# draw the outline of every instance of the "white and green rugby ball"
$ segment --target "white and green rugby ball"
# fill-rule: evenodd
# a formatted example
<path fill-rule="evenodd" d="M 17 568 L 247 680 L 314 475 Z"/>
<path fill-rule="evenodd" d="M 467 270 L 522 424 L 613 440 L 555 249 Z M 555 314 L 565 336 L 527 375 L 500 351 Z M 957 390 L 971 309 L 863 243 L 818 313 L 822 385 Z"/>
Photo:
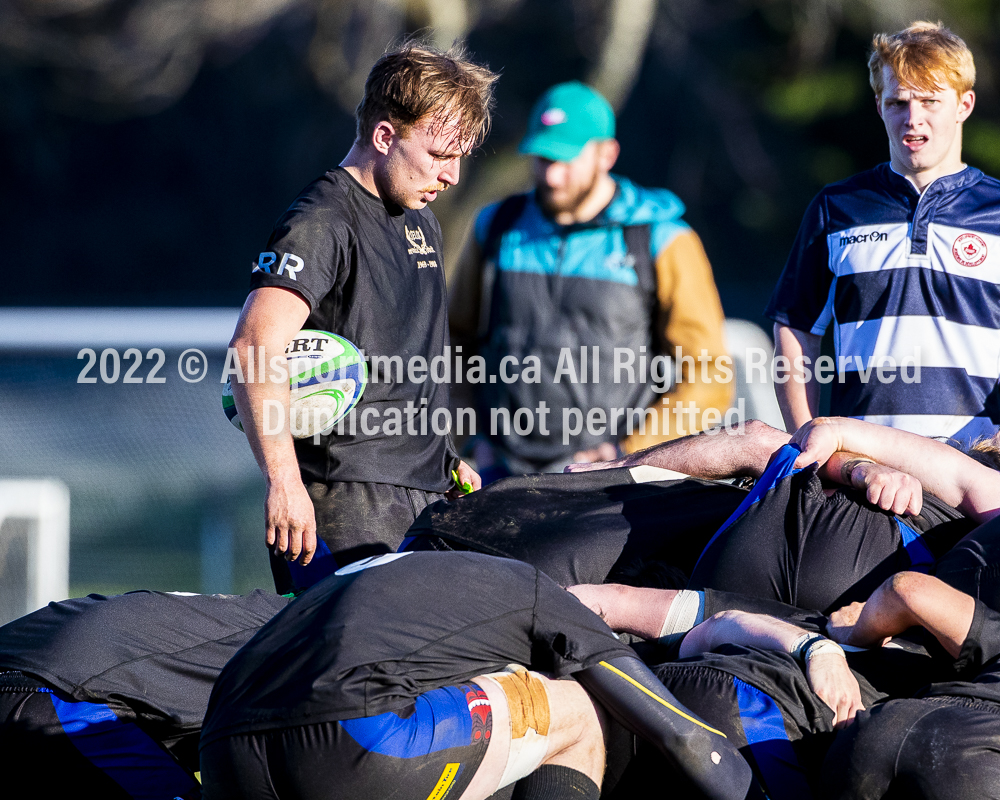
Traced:
<path fill-rule="evenodd" d="M 367 384 L 368 372 L 363 355 L 354 344 L 339 335 L 324 331 L 307 329 L 299 332 L 285 348 L 291 396 L 289 412 L 291 433 L 294 438 L 307 438 L 328 433 L 360 400 Z M 239 430 L 244 431 L 233 397 L 231 381 L 227 380 L 222 393 L 222 406 L 227 417 Z"/>

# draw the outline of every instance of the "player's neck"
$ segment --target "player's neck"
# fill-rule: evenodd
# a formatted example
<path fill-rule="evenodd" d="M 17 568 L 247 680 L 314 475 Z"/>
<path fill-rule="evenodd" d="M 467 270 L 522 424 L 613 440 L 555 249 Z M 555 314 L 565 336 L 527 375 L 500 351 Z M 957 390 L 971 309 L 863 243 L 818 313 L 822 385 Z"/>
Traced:
<path fill-rule="evenodd" d="M 367 155 L 364 150 L 356 142 L 340 164 L 362 187 L 375 196 L 381 196 L 375 178 L 375 161 Z"/>
<path fill-rule="evenodd" d="M 558 225 L 569 225 L 588 222 L 594 218 L 609 205 L 615 194 L 617 186 L 615 180 L 606 172 L 598 180 L 591 191 L 586 195 L 578 206 L 571 210 L 557 212 L 553 218 Z"/>
<path fill-rule="evenodd" d="M 968 166 L 962 161 L 960 145 L 940 163 L 931 168 L 920 170 L 914 170 L 893 155 L 890 161 L 890 166 L 896 173 L 906 178 L 921 194 L 937 179 L 963 171 Z"/>

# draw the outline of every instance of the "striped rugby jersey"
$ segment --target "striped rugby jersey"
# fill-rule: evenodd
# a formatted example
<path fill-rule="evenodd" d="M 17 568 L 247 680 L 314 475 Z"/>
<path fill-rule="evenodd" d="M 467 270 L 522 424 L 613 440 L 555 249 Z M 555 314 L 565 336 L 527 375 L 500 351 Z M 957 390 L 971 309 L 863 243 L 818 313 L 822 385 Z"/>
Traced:
<path fill-rule="evenodd" d="M 808 207 L 787 263 L 764 314 L 779 324 L 821 336 L 833 321 L 837 372 L 832 382 L 831 414 L 858 418 L 931 436 L 946 436 L 967 440 L 996 432 L 1000 414 L 1000 182 L 971 167 L 936 180 L 920 195 L 912 184 L 885 164 L 824 188 Z"/>

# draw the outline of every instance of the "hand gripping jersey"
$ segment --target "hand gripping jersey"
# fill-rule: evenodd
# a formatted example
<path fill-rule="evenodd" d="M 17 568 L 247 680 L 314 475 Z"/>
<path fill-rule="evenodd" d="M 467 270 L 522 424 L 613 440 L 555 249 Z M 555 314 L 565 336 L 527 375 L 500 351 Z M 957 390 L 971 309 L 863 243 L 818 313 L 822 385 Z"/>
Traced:
<path fill-rule="evenodd" d="M 821 336 L 833 322 L 837 372 L 832 385 L 831 414 L 860 418 L 926 435 L 969 439 L 994 432 L 1000 421 L 1000 395 L 997 384 L 1000 373 L 1000 183 L 972 167 L 932 182 L 922 194 L 885 163 L 873 169 L 824 188 L 809 206 L 780 281 L 765 312 L 774 322 Z"/>
<path fill-rule="evenodd" d="M 800 470 L 793 466 L 800 449 L 791 443 L 781 448 L 747 497 L 706 546 L 692 572 L 688 589 L 712 588 L 784 602 L 800 607 L 833 610 L 854 601 L 864 601 L 889 576 L 902 570 L 928 571 L 951 547 L 973 529 L 974 522 L 927 492 L 920 515 L 899 517 L 869 504 L 863 492 L 845 486 L 827 497 L 814 465 Z"/>
<path fill-rule="evenodd" d="M 824 756 L 833 739 L 833 710 L 811 689 L 804 666 L 787 653 L 723 643 L 712 652 L 652 666 L 653 672 L 681 702 L 709 723 L 717 726 L 748 760 L 769 800 L 811 800 L 825 797 L 819 775 Z M 915 643 L 895 639 L 893 646 L 846 653 L 848 664 L 858 682 L 863 704 L 867 708 L 892 697 L 907 697 L 934 679 L 954 674 L 950 658 L 942 652 L 937 658 Z M 652 754 L 642 752 L 630 767 L 640 779 Z M 747 798 L 760 798 L 760 794 L 750 793 Z"/>

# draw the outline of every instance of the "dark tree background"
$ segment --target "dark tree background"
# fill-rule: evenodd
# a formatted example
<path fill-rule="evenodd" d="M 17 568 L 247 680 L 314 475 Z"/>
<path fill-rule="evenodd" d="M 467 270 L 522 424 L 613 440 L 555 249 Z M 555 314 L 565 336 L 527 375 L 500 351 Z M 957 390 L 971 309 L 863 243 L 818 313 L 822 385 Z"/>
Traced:
<path fill-rule="evenodd" d="M 551 83 L 576 78 L 592 81 L 619 108 L 620 172 L 646 185 L 666 186 L 681 195 L 712 259 L 727 315 L 759 320 L 807 202 L 822 185 L 887 159 L 885 140 L 867 84 L 866 51 L 873 31 L 898 29 L 916 18 L 942 19 L 971 44 L 979 67 L 978 106 L 966 129 L 966 158 L 987 171 L 1000 172 L 1000 112 L 994 75 L 998 3 L 973 0 L 884 4 L 873 0 L 616 0 L 7 0 L 0 4 L 0 203 L 6 268 L 0 305 L 241 305 L 252 259 L 263 245 L 273 222 L 303 185 L 340 160 L 353 139 L 353 112 L 366 71 L 388 42 L 417 29 L 444 45 L 463 36 L 476 57 L 502 72 L 495 125 L 486 146 L 463 166 L 462 183 L 433 205 L 445 228 L 449 263 L 455 259 L 476 208 L 526 184 L 527 164 L 514 153 L 532 101 Z"/>
<path fill-rule="evenodd" d="M 502 72 L 494 130 L 480 153 L 463 164 L 461 184 L 433 204 L 446 232 L 446 264 L 454 261 L 478 207 L 527 185 L 528 163 L 515 152 L 533 101 L 552 83 L 577 78 L 596 85 L 617 107 L 623 153 L 617 170 L 643 184 L 665 186 L 680 194 L 712 260 L 726 313 L 766 324 L 760 315 L 786 257 L 804 208 L 819 187 L 886 159 L 885 137 L 867 85 L 866 53 L 873 31 L 899 29 L 915 19 L 941 19 L 970 42 L 979 68 L 978 107 L 965 129 L 966 159 L 1000 175 L 1000 106 L 995 77 L 999 6 L 990 0 L 409 0 L 0 0 L 0 218 L 4 272 L 2 306 L 239 306 L 245 297 L 251 265 L 276 219 L 304 185 L 341 159 L 353 140 L 353 114 L 367 71 L 389 42 L 419 29 L 441 46 L 463 37 L 476 57 Z M 244 439 L 222 416 L 218 382 L 184 383 L 172 372 L 178 353 L 169 351 L 165 385 L 76 384 L 81 364 L 74 349 L 46 355 L 9 349 L 0 342 L 0 478 L 57 478 L 71 489 L 71 594 L 150 588 L 230 592 L 271 585 L 262 542 L 262 480 Z"/>

